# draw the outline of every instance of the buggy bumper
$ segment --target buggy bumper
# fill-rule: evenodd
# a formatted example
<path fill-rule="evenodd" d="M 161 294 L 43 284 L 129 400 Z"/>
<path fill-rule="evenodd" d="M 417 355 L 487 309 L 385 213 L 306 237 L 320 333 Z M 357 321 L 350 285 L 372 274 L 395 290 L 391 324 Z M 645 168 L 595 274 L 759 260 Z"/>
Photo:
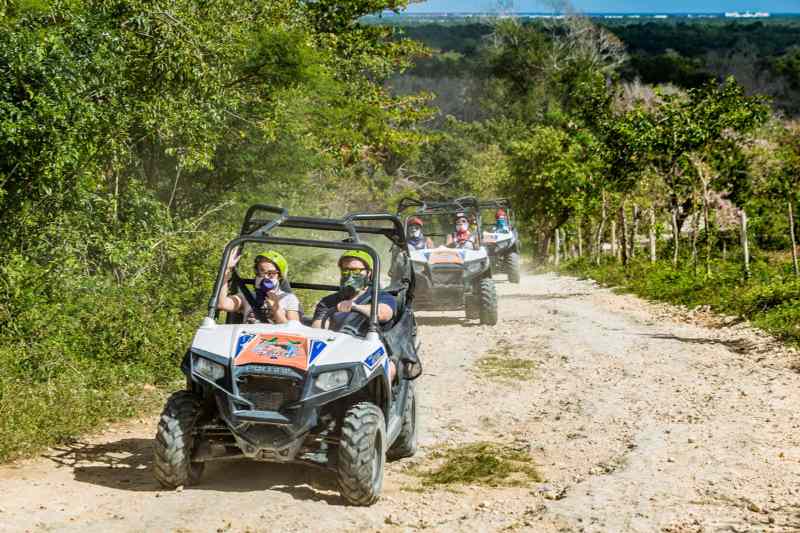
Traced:
<path fill-rule="evenodd" d="M 321 408 L 329 403 L 352 394 L 366 386 L 368 376 L 363 363 L 340 365 L 329 365 L 311 368 L 307 373 L 296 371 L 288 373 L 271 365 L 248 365 L 241 367 L 228 367 L 234 378 L 215 383 L 194 372 L 191 378 L 213 387 L 213 394 L 219 416 L 227 427 L 244 455 L 252 459 L 276 462 L 288 462 L 296 460 L 310 434 L 319 425 Z M 321 390 L 316 384 L 316 378 L 321 374 L 335 371 L 347 372 L 347 382 L 330 390 Z M 372 377 L 378 367 L 369 372 Z"/>

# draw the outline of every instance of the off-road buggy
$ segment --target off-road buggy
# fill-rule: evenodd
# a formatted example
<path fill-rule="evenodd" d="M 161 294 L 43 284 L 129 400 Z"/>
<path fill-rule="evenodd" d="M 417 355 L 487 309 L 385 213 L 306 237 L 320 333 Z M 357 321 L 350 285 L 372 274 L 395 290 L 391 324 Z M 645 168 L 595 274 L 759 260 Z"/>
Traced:
<path fill-rule="evenodd" d="M 387 290 L 397 298 L 398 307 L 392 322 L 380 326 L 376 317 L 381 263 L 376 249 L 359 239 L 366 234 L 386 236 L 396 248 L 405 246 L 403 227 L 396 215 L 353 214 L 341 220 L 290 216 L 282 209 L 258 204 L 248 210 L 240 236 L 226 244 L 207 313 L 181 365 L 187 381 L 186 389 L 173 394 L 166 403 L 156 432 L 154 476 L 167 489 L 199 482 L 207 461 L 240 458 L 282 463 L 303 463 L 335 470 L 341 494 L 351 505 L 370 505 L 380 497 L 385 460 L 412 456 L 417 448 L 417 408 L 413 380 L 422 372 L 417 354 L 416 325 L 411 305 L 413 298 L 413 272 L 402 273 Z M 230 255 L 249 245 L 317 248 L 330 251 L 361 250 L 372 256 L 374 263 L 370 317 L 350 312 L 338 331 L 312 328 L 298 320 L 283 324 L 240 324 L 241 317 L 229 312 L 223 324 L 216 305 Z M 337 285 L 292 282 L 290 290 L 338 291 Z M 243 279 L 235 271 L 231 283 L 241 290 L 252 290 L 253 279 Z M 276 236 L 277 230 L 288 228 L 316 238 L 301 239 Z M 346 237 L 342 240 L 325 240 L 315 237 L 330 230 Z M 397 365 L 397 379 L 392 385 L 389 381 L 390 359 Z"/>
<path fill-rule="evenodd" d="M 497 199 L 480 201 L 479 205 L 482 212 L 490 211 L 493 219 L 502 210 L 505 215 L 506 224 L 502 226 L 496 223 L 492 226 L 487 225 L 482 235 L 484 244 L 491 260 L 493 274 L 505 273 L 510 283 L 520 283 L 520 248 L 519 239 L 512 207 L 507 199 L 501 198 Z"/>
<path fill-rule="evenodd" d="M 477 200 L 471 196 L 453 200 L 433 201 L 403 198 L 398 207 L 398 215 L 405 215 L 404 226 L 408 226 L 409 218 L 427 219 L 432 222 L 433 229 L 427 230 L 424 234 L 440 244 L 430 248 L 408 250 L 415 281 L 415 309 L 420 310 L 465 310 L 466 317 L 470 319 L 478 318 L 482 324 L 495 325 L 498 320 L 496 287 L 492 277 L 491 263 L 487 250 L 482 244 L 482 230 L 480 210 Z M 477 229 L 473 232 L 474 242 L 471 249 L 444 246 L 444 239 L 447 235 L 446 228 L 452 228 L 452 219 L 459 213 L 466 215 Z"/>

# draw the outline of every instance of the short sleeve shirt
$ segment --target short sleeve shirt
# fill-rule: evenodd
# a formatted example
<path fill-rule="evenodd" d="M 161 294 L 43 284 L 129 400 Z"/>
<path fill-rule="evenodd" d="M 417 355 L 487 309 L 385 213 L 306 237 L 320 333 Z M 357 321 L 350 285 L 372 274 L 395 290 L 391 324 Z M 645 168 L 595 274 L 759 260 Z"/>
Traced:
<path fill-rule="evenodd" d="M 290 292 L 280 291 L 278 294 L 279 298 L 278 302 L 279 308 L 286 312 L 291 311 L 300 312 L 300 302 L 296 295 Z M 243 304 L 242 309 L 242 314 L 246 319 L 250 314 L 252 310 L 248 301 L 240 291 L 238 295 L 241 299 Z"/>

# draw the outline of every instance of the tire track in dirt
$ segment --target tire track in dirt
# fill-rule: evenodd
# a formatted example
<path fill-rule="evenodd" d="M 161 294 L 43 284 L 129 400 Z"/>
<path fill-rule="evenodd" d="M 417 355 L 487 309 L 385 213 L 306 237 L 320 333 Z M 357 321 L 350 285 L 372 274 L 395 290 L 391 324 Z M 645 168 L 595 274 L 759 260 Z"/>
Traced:
<path fill-rule="evenodd" d="M 540 275 L 524 277 L 521 285 L 499 283 L 501 324 L 493 328 L 463 322 L 455 313 L 420 313 L 425 372 L 419 383 L 421 434 L 419 456 L 388 465 L 383 498 L 371 508 L 344 507 L 331 475 L 311 468 L 242 462 L 210 463 L 202 484 L 179 491 L 161 491 L 151 477 L 151 443 L 156 417 L 115 425 L 105 432 L 47 452 L 43 458 L 0 466 L 0 531 L 413 531 L 419 529 L 446 531 L 653 531 L 676 532 L 725 531 L 800 531 L 800 419 L 795 413 L 800 402 L 800 377 L 789 369 L 791 354 L 777 348 L 741 349 L 759 344 L 747 328 L 711 329 L 674 321 L 665 309 L 569 278 Z M 546 481 L 512 488 L 464 487 L 423 489 L 408 468 L 430 464 L 432 451 L 478 441 L 489 441 L 527 449 Z M 488 379 L 475 369 L 479 358 L 499 345 L 511 347 L 503 352 L 535 362 L 532 378 L 523 382 Z"/>

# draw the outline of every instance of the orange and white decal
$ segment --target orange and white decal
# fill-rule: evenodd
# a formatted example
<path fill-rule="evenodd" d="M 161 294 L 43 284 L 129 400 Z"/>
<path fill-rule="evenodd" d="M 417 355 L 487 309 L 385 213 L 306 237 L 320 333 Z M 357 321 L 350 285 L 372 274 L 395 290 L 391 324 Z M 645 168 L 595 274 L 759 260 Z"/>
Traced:
<path fill-rule="evenodd" d="M 305 371 L 308 367 L 308 339 L 302 336 L 283 334 L 262 333 L 256 335 L 244 346 L 235 359 L 235 364 L 239 366 L 249 364 L 267 364 L 292 367 Z"/>
<path fill-rule="evenodd" d="M 431 252 L 429 261 L 431 265 L 440 264 L 463 264 L 464 261 L 460 253 L 456 250 L 451 250 L 436 250 Z"/>

